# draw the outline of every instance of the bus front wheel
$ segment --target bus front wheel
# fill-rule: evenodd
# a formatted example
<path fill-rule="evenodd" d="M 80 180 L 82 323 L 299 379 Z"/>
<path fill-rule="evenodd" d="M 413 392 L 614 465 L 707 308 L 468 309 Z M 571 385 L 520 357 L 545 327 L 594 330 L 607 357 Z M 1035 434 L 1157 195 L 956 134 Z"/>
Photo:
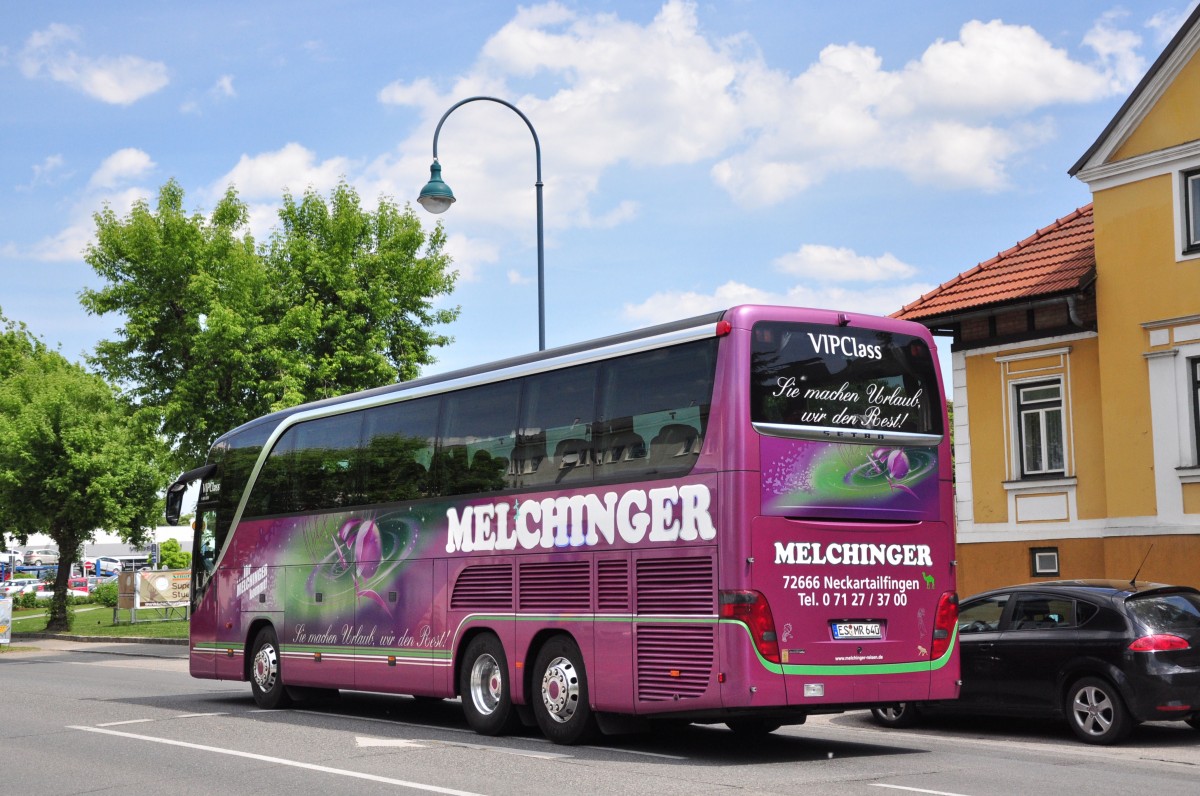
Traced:
<path fill-rule="evenodd" d="M 498 736 L 514 730 L 519 719 L 512 703 L 507 661 L 501 641 L 490 633 L 477 636 L 467 645 L 460 677 L 460 690 L 465 717 L 472 729 L 481 735 Z"/>
<path fill-rule="evenodd" d="M 259 707 L 270 710 L 288 707 L 291 700 L 281 676 L 280 649 L 275 631 L 268 625 L 260 630 L 256 637 L 252 649 L 251 672 L 251 687 L 254 700 Z"/>
<path fill-rule="evenodd" d="M 535 718 L 542 732 L 550 741 L 560 744 L 576 744 L 590 738 L 596 731 L 596 721 L 590 707 L 586 675 L 582 656 L 575 642 L 567 636 L 552 637 L 537 654 L 534 672 L 534 691 L 531 701 Z"/>

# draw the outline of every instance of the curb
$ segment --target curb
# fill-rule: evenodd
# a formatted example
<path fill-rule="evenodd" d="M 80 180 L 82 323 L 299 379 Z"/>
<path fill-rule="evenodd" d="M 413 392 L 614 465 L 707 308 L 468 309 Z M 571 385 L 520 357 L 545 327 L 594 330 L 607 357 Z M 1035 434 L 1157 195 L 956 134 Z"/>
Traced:
<path fill-rule="evenodd" d="M 35 633 L 14 633 L 11 637 L 13 641 L 43 639 L 93 643 L 128 643 L 147 644 L 184 645 L 188 643 L 187 639 L 145 637 L 134 637 L 86 636 L 58 633 L 33 632 Z"/>

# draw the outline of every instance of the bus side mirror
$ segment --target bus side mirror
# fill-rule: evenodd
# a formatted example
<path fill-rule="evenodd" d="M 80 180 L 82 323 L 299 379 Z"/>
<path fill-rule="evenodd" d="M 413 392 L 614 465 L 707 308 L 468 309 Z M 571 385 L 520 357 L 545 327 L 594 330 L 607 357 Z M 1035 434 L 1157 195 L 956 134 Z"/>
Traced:
<path fill-rule="evenodd" d="M 182 510 L 183 497 L 188 484 L 182 484 L 177 482 L 168 489 L 166 496 L 166 501 L 165 516 L 167 524 L 173 526 L 178 524 Z"/>
<path fill-rule="evenodd" d="M 182 505 L 184 493 L 192 482 L 210 477 L 216 470 L 216 464 L 208 464 L 185 473 L 167 488 L 165 503 L 165 514 L 166 522 L 170 525 L 177 525 L 182 512 Z"/>

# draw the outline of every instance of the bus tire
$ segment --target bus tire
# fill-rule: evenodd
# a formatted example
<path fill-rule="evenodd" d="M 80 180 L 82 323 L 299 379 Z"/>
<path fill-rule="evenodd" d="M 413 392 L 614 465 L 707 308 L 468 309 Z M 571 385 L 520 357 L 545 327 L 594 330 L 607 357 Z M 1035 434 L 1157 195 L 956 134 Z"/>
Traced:
<path fill-rule="evenodd" d="M 261 708 L 271 710 L 289 707 L 291 699 L 282 679 L 281 652 L 275 631 L 272 627 L 266 626 L 260 630 L 255 639 L 252 649 L 250 680 L 253 697 L 257 705 Z"/>
<path fill-rule="evenodd" d="M 594 736 L 597 728 L 595 717 L 590 706 L 586 674 L 582 656 L 576 643 L 566 635 L 559 635 L 551 638 L 543 645 L 536 658 L 531 703 L 537 724 L 547 739 L 558 744 L 577 744 Z"/>
<path fill-rule="evenodd" d="M 759 738 L 764 737 L 776 731 L 782 726 L 782 722 L 764 719 L 745 718 L 747 719 L 732 719 L 726 722 L 726 726 L 735 734 L 751 738 Z"/>
<path fill-rule="evenodd" d="M 511 686 L 506 656 L 500 640 L 490 632 L 474 637 L 466 648 L 463 664 L 460 673 L 460 690 L 464 713 L 468 724 L 477 733 L 488 736 L 501 736 L 515 729 L 518 719 L 511 699 Z"/>
<path fill-rule="evenodd" d="M 871 708 L 871 714 L 874 721 L 881 726 L 892 728 L 906 728 L 914 726 L 921 720 L 921 712 L 914 702 L 903 702 L 883 707 Z"/>

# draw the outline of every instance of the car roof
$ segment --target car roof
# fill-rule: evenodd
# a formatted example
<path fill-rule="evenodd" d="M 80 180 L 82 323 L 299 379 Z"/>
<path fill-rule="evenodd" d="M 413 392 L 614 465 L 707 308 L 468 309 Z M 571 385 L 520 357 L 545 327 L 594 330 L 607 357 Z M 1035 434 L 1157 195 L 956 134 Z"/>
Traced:
<path fill-rule="evenodd" d="M 1163 591 L 1200 593 L 1200 591 L 1190 586 L 1181 586 L 1145 581 L 1126 581 L 1111 579 L 1079 579 L 1073 580 L 1047 581 L 1019 584 L 992 589 L 964 599 L 963 603 L 978 598 L 1007 593 L 1040 592 L 1055 592 L 1078 597 L 1098 597 L 1122 600 L 1137 595 Z"/>

